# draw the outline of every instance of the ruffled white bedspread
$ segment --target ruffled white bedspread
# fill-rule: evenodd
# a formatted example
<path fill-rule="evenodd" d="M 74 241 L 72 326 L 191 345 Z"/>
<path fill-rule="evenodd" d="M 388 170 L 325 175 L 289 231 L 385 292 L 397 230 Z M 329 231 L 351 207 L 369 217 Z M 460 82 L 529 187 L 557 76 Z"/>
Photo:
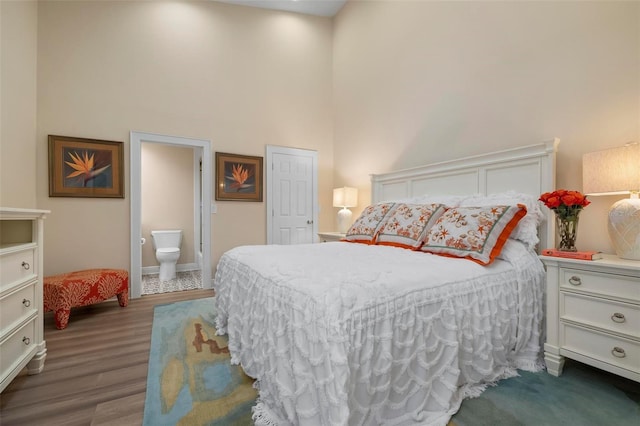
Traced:
<path fill-rule="evenodd" d="M 489 383 L 515 374 L 515 368 L 535 371 L 541 368 L 540 350 L 543 312 L 544 270 L 536 255 L 517 241 L 509 240 L 499 260 L 486 267 L 467 260 L 449 258 L 387 246 L 372 246 L 342 242 L 286 246 L 244 246 L 228 251 L 220 260 L 215 277 L 217 327 L 219 334 L 228 334 L 232 362 L 241 364 L 247 374 L 258 379 L 259 399 L 254 411 L 254 421 L 260 425 L 444 425 L 458 409 L 463 398 L 479 394 Z"/>

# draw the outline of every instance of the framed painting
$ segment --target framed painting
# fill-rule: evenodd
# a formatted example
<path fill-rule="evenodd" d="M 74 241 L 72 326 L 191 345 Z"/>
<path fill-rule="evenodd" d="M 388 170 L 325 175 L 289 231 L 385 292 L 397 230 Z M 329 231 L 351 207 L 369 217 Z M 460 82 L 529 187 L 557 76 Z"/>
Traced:
<path fill-rule="evenodd" d="M 48 135 L 49 159 L 49 197 L 83 197 L 106 198 L 124 198 L 124 171 L 123 142 L 109 141 L 62 136 Z"/>
<path fill-rule="evenodd" d="M 262 202 L 263 198 L 263 158 L 259 157 L 216 152 L 216 191 L 215 200 L 251 201 Z"/>

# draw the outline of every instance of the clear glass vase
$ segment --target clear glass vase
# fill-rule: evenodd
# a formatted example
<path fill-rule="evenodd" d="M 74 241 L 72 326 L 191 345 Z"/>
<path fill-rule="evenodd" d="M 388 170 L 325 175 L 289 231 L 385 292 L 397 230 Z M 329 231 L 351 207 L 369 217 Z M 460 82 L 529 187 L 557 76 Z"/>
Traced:
<path fill-rule="evenodd" d="M 577 250 L 576 246 L 577 232 L 579 220 L 579 211 L 573 215 L 565 217 L 556 214 L 556 248 L 561 251 L 575 252 Z"/>

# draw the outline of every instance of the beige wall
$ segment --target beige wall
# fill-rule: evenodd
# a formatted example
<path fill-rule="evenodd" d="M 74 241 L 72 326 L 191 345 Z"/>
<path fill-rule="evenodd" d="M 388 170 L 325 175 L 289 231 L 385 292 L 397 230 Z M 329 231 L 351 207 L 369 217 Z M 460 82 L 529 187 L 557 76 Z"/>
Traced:
<path fill-rule="evenodd" d="M 335 185 L 357 185 L 361 191 L 359 212 L 370 200 L 368 175 L 495 150 L 536 143 L 558 137 L 562 140 L 558 156 L 557 187 L 582 190 L 582 153 L 619 146 L 630 140 L 640 141 L 640 2 L 428 2 L 398 1 L 349 1 L 334 21 L 334 130 Z M 613 252 L 606 229 L 606 212 L 617 197 L 599 197 L 582 213 L 577 248 Z"/>
<path fill-rule="evenodd" d="M 37 3 L 30 1 L 0 1 L 0 191 L 0 206 L 7 207 L 36 208 L 36 72 L 37 50 Z"/>
<path fill-rule="evenodd" d="M 142 235 L 146 240 L 146 244 L 142 246 L 142 266 L 159 266 L 152 241 L 151 230 L 159 230 L 178 229 L 182 230 L 182 241 L 178 264 L 195 263 L 194 242 L 194 201 L 194 167 L 194 149 L 146 142 L 142 142 L 141 147 L 142 164 L 141 171 L 141 225 Z"/>
<path fill-rule="evenodd" d="M 557 185 L 581 190 L 581 154 L 640 139 L 640 5 L 636 2 L 422 2 L 408 1 L 368 2 L 351 0 L 334 20 L 209 2 L 40 2 L 37 7 L 31 2 L 0 2 L 2 25 L 2 62 L 0 186 L 2 205 L 51 209 L 45 232 L 45 274 L 96 266 L 129 267 L 129 131 L 134 130 L 212 140 L 213 150 L 263 156 L 265 144 L 315 149 L 319 153 L 320 230 L 336 229 L 330 191 L 334 186 L 353 185 L 360 187 L 360 211 L 369 199 L 368 174 L 375 173 L 561 137 Z M 125 141 L 125 199 L 48 198 L 47 134 L 55 134 Z M 265 242 L 265 203 L 218 202 L 218 213 L 211 217 L 214 265 L 223 251 L 238 245 Z M 604 215 L 616 197 L 596 198 L 581 217 L 579 248 L 610 250 Z M 12 184 L 19 174 L 20 185 Z"/>
<path fill-rule="evenodd" d="M 37 165 L 38 207 L 51 209 L 45 232 L 45 274 L 96 266 L 129 268 L 130 259 L 129 238 L 129 134 L 131 130 L 211 140 L 213 151 L 264 156 L 267 143 L 317 150 L 319 159 L 319 192 L 329 194 L 332 187 L 331 56 L 332 23 L 330 19 L 208 2 L 47 1 L 38 4 L 38 102 Z M 46 137 L 53 134 L 121 141 L 125 143 L 126 199 L 65 199 L 48 197 Z M 218 212 L 212 216 L 212 240 L 213 266 L 224 251 L 241 244 L 263 244 L 266 240 L 266 203 L 217 202 Z M 320 225 L 333 219 L 328 204 L 321 213 Z M 321 202 L 330 202 L 328 194 Z"/>

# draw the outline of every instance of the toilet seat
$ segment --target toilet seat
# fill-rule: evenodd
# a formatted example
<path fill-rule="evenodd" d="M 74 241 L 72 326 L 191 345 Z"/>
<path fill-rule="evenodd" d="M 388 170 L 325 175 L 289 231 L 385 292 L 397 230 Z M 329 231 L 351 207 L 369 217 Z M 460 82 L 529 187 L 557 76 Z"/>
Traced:
<path fill-rule="evenodd" d="M 167 254 L 174 253 L 179 253 L 181 249 L 177 248 L 161 248 L 156 250 L 156 253 L 163 253 Z"/>

